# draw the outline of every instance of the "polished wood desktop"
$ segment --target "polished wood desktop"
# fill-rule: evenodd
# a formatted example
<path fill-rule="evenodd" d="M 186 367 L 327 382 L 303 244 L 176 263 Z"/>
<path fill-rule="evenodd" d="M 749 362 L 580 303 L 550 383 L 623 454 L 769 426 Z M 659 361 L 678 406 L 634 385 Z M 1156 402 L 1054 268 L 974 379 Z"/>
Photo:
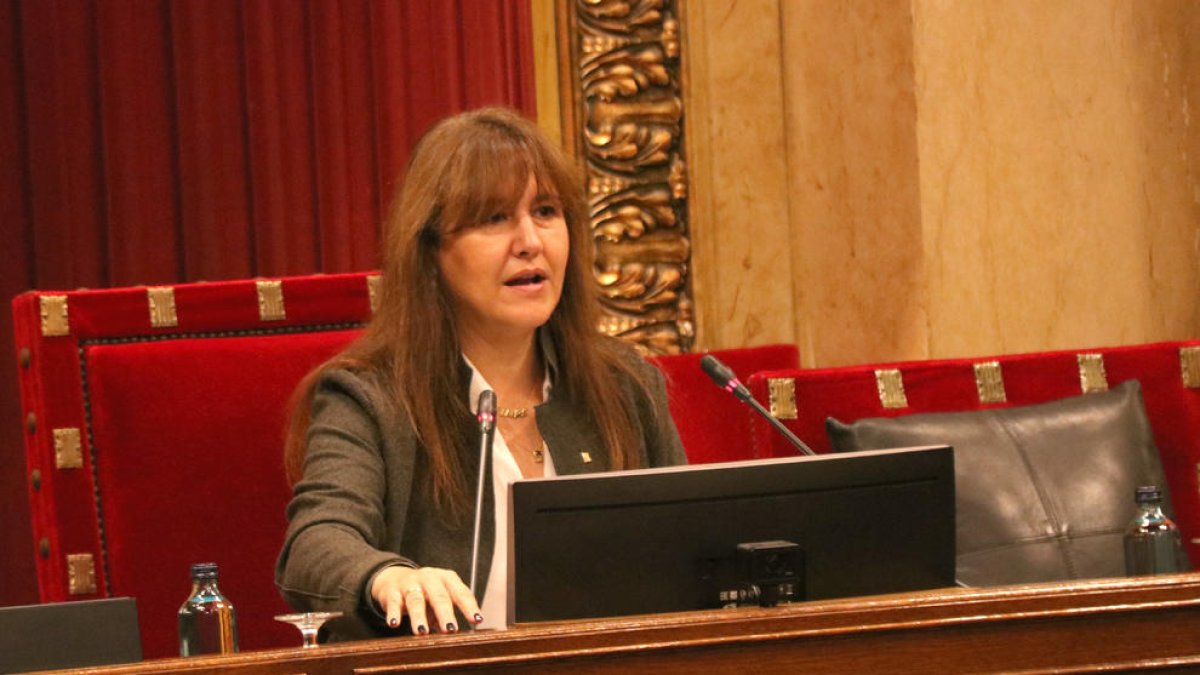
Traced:
<path fill-rule="evenodd" d="M 743 608 L 636 617 L 526 625 L 509 630 L 368 641 L 300 649 L 249 652 L 228 656 L 162 660 L 83 671 L 106 674 L 183 673 L 296 674 L 446 672 L 594 673 L 797 672 L 849 673 L 1090 672 L 1111 671 L 1200 672 L 1200 573 L 1180 575 L 977 589 L 954 589 L 806 603 L 770 608 Z"/>

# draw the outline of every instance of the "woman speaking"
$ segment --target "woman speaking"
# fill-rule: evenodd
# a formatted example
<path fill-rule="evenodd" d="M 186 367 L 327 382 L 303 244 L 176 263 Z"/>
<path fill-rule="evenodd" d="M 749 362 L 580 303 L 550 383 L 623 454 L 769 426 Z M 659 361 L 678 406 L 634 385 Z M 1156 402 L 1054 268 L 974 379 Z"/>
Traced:
<path fill-rule="evenodd" d="M 481 109 L 443 120 L 419 141 L 385 223 L 382 277 L 377 312 L 359 340 L 304 379 L 297 392 L 284 458 L 295 491 L 288 508 L 289 527 L 276 570 L 276 582 L 291 605 L 303 611 L 342 611 L 344 616 L 328 625 L 334 639 L 457 631 L 463 619 L 487 627 L 503 627 L 506 602 L 506 486 L 523 478 L 680 464 L 687 461 L 668 411 L 662 375 L 622 342 L 598 334 L 591 242 L 581 185 L 572 164 L 531 123 L 507 109 Z M 481 606 L 462 580 L 470 575 L 480 432 L 473 409 L 480 393 L 490 388 L 497 397 L 497 429 L 483 503 L 479 569 Z"/>

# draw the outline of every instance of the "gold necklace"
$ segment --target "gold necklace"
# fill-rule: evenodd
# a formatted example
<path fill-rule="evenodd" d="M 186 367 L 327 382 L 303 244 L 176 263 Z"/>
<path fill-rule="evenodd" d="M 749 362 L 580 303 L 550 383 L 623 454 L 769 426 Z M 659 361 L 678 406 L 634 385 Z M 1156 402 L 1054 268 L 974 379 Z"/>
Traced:
<path fill-rule="evenodd" d="M 501 417 L 513 419 L 519 419 L 528 415 L 528 407 L 514 408 L 497 407 L 497 414 Z"/>
<path fill-rule="evenodd" d="M 515 450 L 532 455 L 533 461 L 538 464 L 544 464 L 544 457 L 543 442 L 539 440 L 538 444 L 532 448 L 525 448 L 513 443 L 508 443 L 510 450 Z"/>
<path fill-rule="evenodd" d="M 505 434 L 505 440 L 510 449 L 525 453 L 529 453 L 536 464 L 544 464 L 544 441 L 535 427 L 533 436 L 536 440 L 531 447 L 522 447 L 523 445 L 515 442 L 517 434 L 512 434 L 514 440 L 509 440 L 509 434 Z"/>

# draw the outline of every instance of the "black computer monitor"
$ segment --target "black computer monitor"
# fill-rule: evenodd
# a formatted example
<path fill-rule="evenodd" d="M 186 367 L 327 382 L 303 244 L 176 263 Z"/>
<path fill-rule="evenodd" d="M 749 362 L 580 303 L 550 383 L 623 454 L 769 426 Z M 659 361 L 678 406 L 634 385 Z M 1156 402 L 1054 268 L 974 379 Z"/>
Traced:
<path fill-rule="evenodd" d="M 113 598 L 6 607 L 0 607 L 0 673 L 13 673 L 140 662 L 143 658 L 136 603 L 132 597 Z"/>
<path fill-rule="evenodd" d="M 519 481 L 510 486 L 508 623 L 601 617 L 704 609 L 753 602 L 755 592 L 793 594 L 791 601 L 879 594 L 952 586 L 955 582 L 955 506 L 953 452 L 947 445 L 655 469 Z"/>

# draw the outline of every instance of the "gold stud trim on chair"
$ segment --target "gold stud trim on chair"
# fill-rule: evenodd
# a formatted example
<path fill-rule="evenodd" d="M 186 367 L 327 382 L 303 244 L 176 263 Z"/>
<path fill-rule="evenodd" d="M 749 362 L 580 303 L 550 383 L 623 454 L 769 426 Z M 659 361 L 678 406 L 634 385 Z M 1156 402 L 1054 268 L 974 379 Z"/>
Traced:
<path fill-rule="evenodd" d="M 1179 348 L 1179 354 L 1183 386 L 1187 388 L 1200 388 L 1200 346 L 1189 346 Z"/>
<path fill-rule="evenodd" d="M 1082 353 L 1077 355 L 1082 393 L 1104 392 L 1109 389 L 1104 363 L 1103 355 L 1098 353 Z"/>
<path fill-rule="evenodd" d="M 270 321 L 281 321 L 286 319 L 286 314 L 282 284 L 280 280 L 258 280 L 256 284 L 260 319 L 265 322 Z"/>
<path fill-rule="evenodd" d="M 70 334 L 70 329 L 68 311 L 68 300 L 66 295 L 41 295 L 39 299 L 41 322 L 41 332 L 44 337 L 66 336 Z"/>
<path fill-rule="evenodd" d="M 169 286 L 160 286 L 158 287 L 147 287 L 147 294 L 151 326 L 157 328 L 174 327 L 178 325 L 178 319 L 175 300 L 174 288 Z"/>
<path fill-rule="evenodd" d="M 88 552 L 84 554 L 71 554 L 66 556 L 68 575 L 68 594 L 73 595 L 93 594 L 97 592 L 94 556 Z"/>
<path fill-rule="evenodd" d="M 769 412 L 777 419 L 796 419 L 798 415 L 795 393 L 795 383 L 793 378 L 768 378 Z"/>
<path fill-rule="evenodd" d="M 1007 399 L 1001 366 L 998 361 L 989 361 L 972 364 L 980 403 L 985 404 L 1006 403 Z"/>
<path fill-rule="evenodd" d="M 367 284 L 370 310 L 372 314 L 376 313 L 378 307 L 381 282 L 381 275 L 377 274 L 367 276 L 366 280 Z"/>
<path fill-rule="evenodd" d="M 908 404 L 901 371 L 897 369 L 879 369 L 874 371 L 880 401 L 882 406 L 887 409 L 907 408 Z"/>
<path fill-rule="evenodd" d="M 59 428 L 53 430 L 56 469 L 81 469 L 83 464 L 82 458 L 81 439 L 80 428 Z"/>

